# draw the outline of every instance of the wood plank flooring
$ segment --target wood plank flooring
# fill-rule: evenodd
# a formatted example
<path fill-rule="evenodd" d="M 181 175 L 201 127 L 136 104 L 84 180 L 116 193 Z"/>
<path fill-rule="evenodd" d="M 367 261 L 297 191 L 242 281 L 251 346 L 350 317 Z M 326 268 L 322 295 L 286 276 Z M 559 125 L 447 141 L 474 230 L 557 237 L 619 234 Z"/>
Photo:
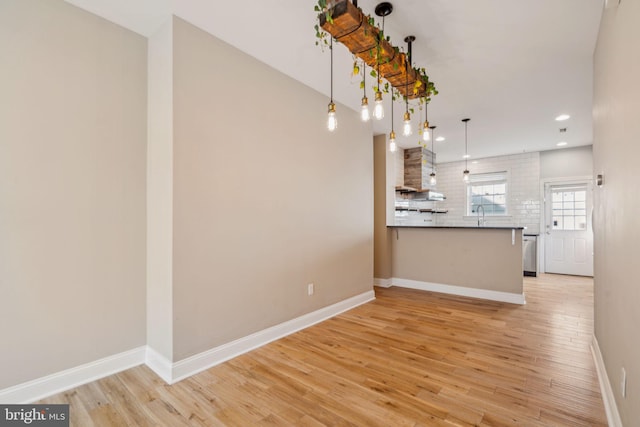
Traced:
<path fill-rule="evenodd" d="M 606 419 L 590 348 L 593 326 L 593 280 L 585 278 L 542 274 L 539 278 L 525 278 L 526 306 L 519 306 L 398 288 L 376 289 L 376 300 L 203 372 L 169 387 L 144 365 L 46 399 L 43 403 L 70 403 L 72 426 L 248 426 L 259 425 L 316 426 L 606 426 Z"/>

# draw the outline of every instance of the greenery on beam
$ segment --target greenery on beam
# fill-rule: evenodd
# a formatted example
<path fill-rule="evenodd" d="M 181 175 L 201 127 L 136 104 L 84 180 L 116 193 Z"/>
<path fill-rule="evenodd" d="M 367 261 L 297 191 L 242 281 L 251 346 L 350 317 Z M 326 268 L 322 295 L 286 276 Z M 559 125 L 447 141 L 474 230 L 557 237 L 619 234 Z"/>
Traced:
<path fill-rule="evenodd" d="M 421 68 L 412 68 L 418 77 L 413 88 L 413 95 L 420 94 L 422 85 L 427 84 L 424 96 L 420 97 L 419 104 L 427 103 L 431 101 L 431 97 L 439 93 L 435 85 L 429 78 L 424 67 Z M 388 63 L 391 59 L 387 56 L 384 61 L 380 61 L 380 58 L 384 52 L 380 52 L 382 39 L 391 43 L 390 37 L 385 35 L 380 27 L 372 16 L 363 14 L 370 26 L 378 28 L 377 46 L 371 49 L 368 54 L 373 58 L 376 57 L 378 66 Z M 333 10 L 329 8 L 327 0 L 317 0 L 314 7 L 314 11 L 325 16 L 327 22 L 333 24 Z M 316 23 L 314 27 L 316 39 L 315 46 L 320 46 L 322 50 L 330 44 L 329 34 L 325 31 Z M 376 78 L 376 83 L 373 87 L 374 92 L 378 92 L 378 83 L 382 83 L 382 77 L 378 75 L 377 71 L 373 66 L 369 76 Z M 386 81 L 379 91 L 388 94 L 390 86 Z M 357 75 L 360 71 L 359 66 L 354 60 L 353 75 Z M 399 47 L 394 47 L 396 53 L 400 52 Z M 364 82 L 360 82 L 360 88 L 364 88 Z M 394 70 L 397 70 L 398 65 L 394 62 Z M 411 112 L 413 115 L 413 108 Z M 362 12 L 361 8 L 358 9 Z"/>

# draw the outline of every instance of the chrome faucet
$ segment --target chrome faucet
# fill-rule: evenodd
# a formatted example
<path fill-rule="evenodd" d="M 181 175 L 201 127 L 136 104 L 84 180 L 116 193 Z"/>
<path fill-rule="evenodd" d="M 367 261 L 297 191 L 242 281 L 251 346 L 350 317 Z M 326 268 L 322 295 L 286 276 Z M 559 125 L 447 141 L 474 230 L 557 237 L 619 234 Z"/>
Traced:
<path fill-rule="evenodd" d="M 478 227 L 484 226 L 485 224 L 485 211 L 483 205 L 479 205 L 476 212 L 477 212 L 478 222 Z M 482 218 L 480 218 L 480 210 L 482 210 Z"/>

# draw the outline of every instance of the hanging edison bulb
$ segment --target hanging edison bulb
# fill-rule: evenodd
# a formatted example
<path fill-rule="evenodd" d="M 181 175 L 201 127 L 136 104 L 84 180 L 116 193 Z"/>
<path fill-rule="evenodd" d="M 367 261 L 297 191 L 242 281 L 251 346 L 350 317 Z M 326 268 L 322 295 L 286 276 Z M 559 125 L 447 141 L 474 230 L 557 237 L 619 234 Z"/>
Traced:
<path fill-rule="evenodd" d="M 375 120 L 380 120 L 385 117 L 384 116 L 384 108 L 383 104 L 382 93 L 379 91 L 377 91 L 375 97 L 374 113 L 373 113 Z"/>
<path fill-rule="evenodd" d="M 370 114 L 367 97 L 366 96 L 362 98 L 361 111 L 361 120 L 367 123 L 370 119 Z"/>
<path fill-rule="evenodd" d="M 361 104 L 361 120 L 364 122 L 368 122 L 371 117 L 368 103 L 368 99 L 366 95 L 366 64 L 363 60 L 363 67 L 362 75 L 363 79 L 361 83 L 363 88 L 363 96 Z"/>
<path fill-rule="evenodd" d="M 333 37 L 330 37 L 330 58 L 331 62 L 330 89 L 330 102 L 328 106 L 327 128 L 331 133 L 337 129 L 338 123 L 336 115 L 336 108 L 335 104 L 333 100 Z"/>
<path fill-rule="evenodd" d="M 429 124 L 428 121 L 425 121 L 423 127 L 423 133 L 422 131 L 423 140 L 426 142 L 430 140 Z"/>
<path fill-rule="evenodd" d="M 330 132 L 332 132 L 336 130 L 338 126 L 338 121 L 337 121 L 335 104 L 332 101 L 328 106 L 328 112 L 327 127 Z"/>
<path fill-rule="evenodd" d="M 412 134 L 411 121 L 411 117 L 409 112 L 408 111 L 404 113 L 403 130 L 403 136 L 407 137 L 411 135 Z"/>

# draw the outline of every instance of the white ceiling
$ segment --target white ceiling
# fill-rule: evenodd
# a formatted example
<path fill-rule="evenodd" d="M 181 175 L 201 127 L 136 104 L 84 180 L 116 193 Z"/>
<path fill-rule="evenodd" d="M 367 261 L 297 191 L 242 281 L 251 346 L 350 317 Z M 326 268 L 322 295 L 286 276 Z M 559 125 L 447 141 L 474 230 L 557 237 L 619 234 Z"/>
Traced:
<path fill-rule="evenodd" d="M 403 47 L 406 34 L 417 36 L 413 48 L 415 64 L 425 68 L 440 92 L 429 105 L 429 121 L 437 127 L 435 136 L 444 136 L 447 140 L 435 144 L 439 163 L 461 160 L 464 150 L 464 127 L 460 119 L 469 116 L 469 154 L 474 158 L 555 149 L 558 141 L 567 141 L 568 147 L 592 144 L 592 61 L 604 0 L 393 0 L 394 11 L 386 20 L 386 33 L 395 45 Z M 215 0 L 66 0 L 146 36 L 150 35 L 173 13 L 299 81 L 325 94 L 329 95 L 329 54 L 315 46 L 313 0 L 289 0 L 238 2 Z M 335 100 L 358 112 L 362 95 L 358 81 L 351 78 L 352 57 L 345 47 L 338 45 L 335 50 L 334 89 Z M 390 99 L 386 96 L 386 118 L 373 124 L 374 134 L 388 133 L 390 129 Z M 417 147 L 418 133 L 409 138 L 397 137 L 401 147 Z M 359 5 L 365 13 L 372 14 L 378 0 L 360 0 Z M 572 116 L 560 124 L 553 119 L 562 112 Z M 395 129 L 400 134 L 402 114 L 396 114 Z M 559 127 L 568 127 L 567 133 L 559 134 Z M 396 112 L 404 107 L 398 102 Z M 419 119 L 414 115 L 415 129 Z"/>

